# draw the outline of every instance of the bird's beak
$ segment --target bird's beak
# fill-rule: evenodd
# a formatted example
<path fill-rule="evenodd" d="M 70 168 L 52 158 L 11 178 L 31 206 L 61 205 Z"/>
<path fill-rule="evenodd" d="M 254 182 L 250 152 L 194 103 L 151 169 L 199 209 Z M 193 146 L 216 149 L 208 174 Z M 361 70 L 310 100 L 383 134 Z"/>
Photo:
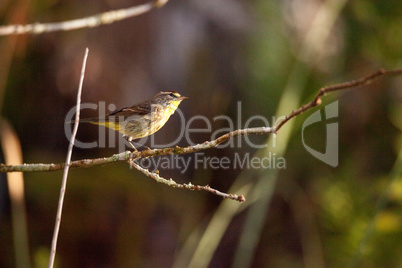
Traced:
<path fill-rule="evenodd" d="M 182 96 L 179 98 L 181 101 L 185 99 L 189 99 L 189 97 Z"/>

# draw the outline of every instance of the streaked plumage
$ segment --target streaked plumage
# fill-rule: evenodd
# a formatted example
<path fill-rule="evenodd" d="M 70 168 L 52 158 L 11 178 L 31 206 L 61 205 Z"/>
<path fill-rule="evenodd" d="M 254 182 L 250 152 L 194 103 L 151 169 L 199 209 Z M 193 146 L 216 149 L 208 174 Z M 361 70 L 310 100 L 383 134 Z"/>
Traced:
<path fill-rule="evenodd" d="M 187 99 L 187 98 L 174 91 L 169 91 L 165 92 L 160 92 L 151 99 L 141 103 L 115 111 L 103 117 L 83 119 L 79 121 L 104 126 L 115 130 L 123 134 L 130 143 L 132 140 L 142 138 L 151 135 L 160 129 L 168 120 L 178 107 L 182 100 Z"/>

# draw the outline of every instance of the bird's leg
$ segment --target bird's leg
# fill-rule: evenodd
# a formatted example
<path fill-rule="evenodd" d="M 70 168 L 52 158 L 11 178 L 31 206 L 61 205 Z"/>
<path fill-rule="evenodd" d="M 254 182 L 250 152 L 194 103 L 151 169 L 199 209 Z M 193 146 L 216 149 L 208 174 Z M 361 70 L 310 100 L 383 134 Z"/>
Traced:
<path fill-rule="evenodd" d="M 134 152 L 137 152 L 138 151 L 135 147 L 131 141 L 129 143 L 134 150 Z"/>
<path fill-rule="evenodd" d="M 133 152 L 137 152 L 138 151 L 135 147 L 132 141 L 132 138 L 130 137 L 126 137 L 128 136 L 125 137 L 128 142 L 134 150 Z"/>

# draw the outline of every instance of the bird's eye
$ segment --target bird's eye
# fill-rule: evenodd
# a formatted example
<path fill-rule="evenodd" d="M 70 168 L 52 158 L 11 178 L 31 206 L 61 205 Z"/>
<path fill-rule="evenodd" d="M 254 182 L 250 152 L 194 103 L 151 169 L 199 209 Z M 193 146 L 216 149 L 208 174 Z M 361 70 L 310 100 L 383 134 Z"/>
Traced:
<path fill-rule="evenodd" d="M 174 93 L 170 93 L 169 96 L 173 97 L 177 97 L 178 96 Z"/>

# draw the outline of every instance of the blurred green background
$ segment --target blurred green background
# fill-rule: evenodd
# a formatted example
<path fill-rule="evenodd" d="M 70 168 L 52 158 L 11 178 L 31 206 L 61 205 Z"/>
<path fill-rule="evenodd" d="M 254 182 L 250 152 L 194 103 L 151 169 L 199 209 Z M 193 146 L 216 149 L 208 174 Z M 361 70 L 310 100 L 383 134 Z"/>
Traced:
<path fill-rule="evenodd" d="M 285 126 L 277 137 L 278 147 L 258 151 L 244 143 L 239 147 L 207 150 L 204 155 L 234 158 L 235 154 L 255 154 L 261 158 L 273 151 L 286 159 L 286 169 L 215 169 L 191 168 L 183 173 L 174 169 L 160 170 L 161 177 L 204 185 L 223 191 L 246 195 L 247 202 L 240 204 L 203 192 L 190 192 L 161 185 L 123 163 L 70 171 L 56 258 L 56 267 L 338 267 L 347 265 L 363 267 L 402 267 L 402 178 L 401 173 L 402 77 L 386 77 L 367 87 L 331 94 L 323 99 L 323 105 L 339 100 L 339 165 L 333 169 L 306 152 L 301 139 L 301 128 L 305 119 L 319 108 L 307 112 Z M 180 105 L 187 119 L 200 114 L 212 120 L 216 115 L 225 115 L 237 120 L 237 102 L 242 104 L 242 124 L 254 114 L 269 118 L 285 114 L 310 100 L 320 87 L 359 78 L 380 68 L 392 69 L 402 67 L 402 1 L 320 1 L 316 0 L 274 1 L 205 0 L 198 1 L 171 0 L 162 8 L 134 18 L 95 28 L 42 34 L 0 37 L 0 73 L 1 115 L 10 122 L 20 139 L 25 163 L 64 162 L 68 144 L 64 131 L 64 117 L 74 105 L 85 47 L 90 49 L 81 101 L 95 103 L 102 101 L 123 107 L 145 100 L 162 90 L 173 90 L 191 98 Z M 61 172 L 24 173 L 30 260 L 33 267 L 46 267 L 48 259 L 62 176 Z M 138 4 L 145 1 L 110 0 L 70 1 L 61 0 L 19 1 L 2 0 L 0 4 L 0 25 L 63 21 Z M 10 205 L 5 174 L 0 174 L 0 267 L 15 267 Z M 305 133 L 308 146 L 324 151 L 326 122 L 320 122 Z M 176 113 L 154 137 L 158 143 L 174 140 L 179 133 L 179 117 Z M 73 160 L 109 156 L 117 152 L 115 148 L 78 149 L 73 150 Z M 80 125 L 77 138 L 83 141 L 98 140 L 97 127 Z M 256 144 L 273 143 L 267 135 L 248 137 Z M 199 143 L 210 139 L 211 133 L 193 134 L 192 141 Z M 222 121 L 212 123 L 212 131 L 229 126 Z M 81 117 L 95 116 L 97 111 L 83 110 Z M 177 145 L 187 146 L 184 138 Z"/>

